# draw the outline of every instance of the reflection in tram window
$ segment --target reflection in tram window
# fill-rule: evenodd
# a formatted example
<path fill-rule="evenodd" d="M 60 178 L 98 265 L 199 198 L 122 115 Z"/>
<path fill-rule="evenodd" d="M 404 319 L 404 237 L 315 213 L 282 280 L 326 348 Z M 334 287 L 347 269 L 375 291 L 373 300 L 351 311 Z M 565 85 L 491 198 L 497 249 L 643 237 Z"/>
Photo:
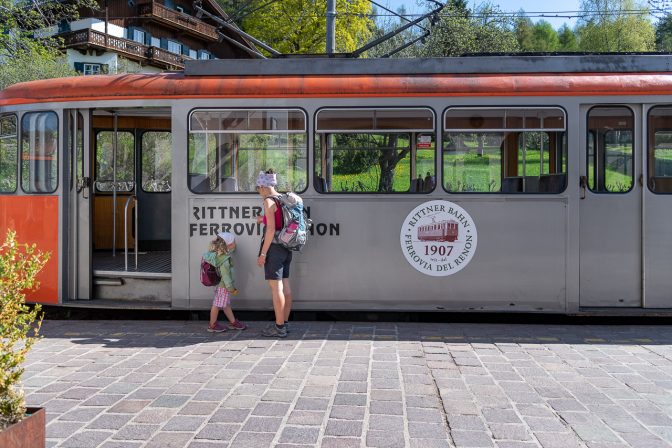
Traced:
<path fill-rule="evenodd" d="M 651 190 L 655 193 L 672 193 L 672 107 L 655 107 L 650 111 L 648 119 L 648 183 Z"/>
<path fill-rule="evenodd" d="M 6 193 L 16 191 L 17 185 L 17 140 L 18 136 L 17 131 L 17 118 L 13 115 L 0 116 L 0 192 Z"/>
<path fill-rule="evenodd" d="M 191 113 L 189 124 L 189 146 L 188 155 L 189 189 L 195 193 L 245 192 L 255 192 L 258 172 L 271 167 L 280 174 L 278 190 L 302 192 L 307 188 L 307 139 L 305 114 L 300 110 L 222 110 L 197 110 Z"/>
<path fill-rule="evenodd" d="M 153 132 L 146 132 L 142 134 L 141 160 L 142 178 L 142 190 L 148 192 L 167 192 L 171 191 L 172 153 L 172 140 L 170 132 Z"/>
<path fill-rule="evenodd" d="M 558 108 L 451 108 L 445 112 L 443 145 L 444 187 L 448 192 L 509 193 L 560 193 L 566 188 L 566 156 L 565 119 L 564 112 Z"/>
<path fill-rule="evenodd" d="M 24 114 L 21 121 L 21 148 L 22 152 L 21 175 L 21 181 L 22 189 L 27 193 L 53 193 L 57 188 L 58 152 L 58 119 L 55 112 L 35 112 Z"/>
<path fill-rule="evenodd" d="M 135 167 L 134 156 L 135 152 L 134 149 L 135 141 L 133 133 L 128 131 L 117 131 L 117 138 L 116 165 L 116 174 L 113 168 L 115 156 L 114 151 L 114 131 L 101 131 L 96 134 L 96 180 L 95 185 L 97 190 L 103 192 L 112 192 L 114 189 L 114 184 L 116 179 L 116 191 L 121 192 L 129 192 L 134 190 L 134 171 Z"/>
<path fill-rule="evenodd" d="M 315 189 L 322 193 L 377 193 L 408 192 L 419 193 L 432 191 L 435 186 L 435 152 L 434 115 L 430 109 L 322 109 L 317 114 L 315 145 Z"/>
<path fill-rule="evenodd" d="M 593 107 L 588 114 L 588 151 L 587 170 L 588 186 L 591 191 L 602 193 L 623 193 L 628 191 L 632 188 L 634 180 L 633 169 L 633 112 L 627 107 L 618 106 L 616 107 Z"/>

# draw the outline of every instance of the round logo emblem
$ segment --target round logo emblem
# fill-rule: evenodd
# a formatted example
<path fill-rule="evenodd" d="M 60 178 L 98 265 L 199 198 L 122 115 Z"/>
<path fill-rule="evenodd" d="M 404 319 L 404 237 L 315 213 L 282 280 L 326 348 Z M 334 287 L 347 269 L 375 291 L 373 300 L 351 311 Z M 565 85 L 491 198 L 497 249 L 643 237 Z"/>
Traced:
<path fill-rule="evenodd" d="M 477 244 L 477 232 L 475 224 L 470 215 L 461 207 L 449 201 L 435 200 L 421 204 L 410 212 L 404 221 L 401 229 L 400 240 L 403 253 L 409 263 L 416 269 L 424 274 L 432 276 L 445 276 L 454 274 L 464 268 L 474 256 Z"/>

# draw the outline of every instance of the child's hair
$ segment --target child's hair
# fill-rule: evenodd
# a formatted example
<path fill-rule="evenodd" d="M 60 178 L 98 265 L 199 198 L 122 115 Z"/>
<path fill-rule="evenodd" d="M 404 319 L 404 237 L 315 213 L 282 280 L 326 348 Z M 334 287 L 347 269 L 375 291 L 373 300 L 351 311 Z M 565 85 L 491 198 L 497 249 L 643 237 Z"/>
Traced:
<path fill-rule="evenodd" d="M 208 251 L 214 252 L 218 255 L 225 254 L 223 253 L 228 253 L 227 245 L 225 241 L 223 239 L 218 236 L 213 240 L 210 242 Z"/>
<path fill-rule="evenodd" d="M 274 168 L 270 168 L 265 171 L 266 174 L 278 174 L 272 169 Z"/>

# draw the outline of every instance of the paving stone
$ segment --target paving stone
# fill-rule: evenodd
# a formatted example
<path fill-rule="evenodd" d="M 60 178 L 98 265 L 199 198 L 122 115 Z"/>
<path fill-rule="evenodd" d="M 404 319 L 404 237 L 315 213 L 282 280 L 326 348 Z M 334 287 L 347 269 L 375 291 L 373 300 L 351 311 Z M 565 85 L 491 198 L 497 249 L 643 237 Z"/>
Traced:
<path fill-rule="evenodd" d="M 298 425 L 317 426 L 321 425 L 324 419 L 326 412 L 316 411 L 292 411 L 288 418 L 287 423 L 293 425 Z"/>
<path fill-rule="evenodd" d="M 467 447 L 492 447 L 494 445 L 488 433 L 479 431 L 468 431 L 459 430 L 450 432 L 456 448 Z"/>
<path fill-rule="evenodd" d="M 187 445 L 187 444 L 192 437 L 192 434 L 184 433 L 159 433 L 154 436 L 149 441 L 145 446 L 145 448 L 182 448 Z"/>
<path fill-rule="evenodd" d="M 317 442 L 319 434 L 319 428 L 286 426 L 282 432 L 279 441 L 282 443 L 306 443 L 313 444 Z"/>
<path fill-rule="evenodd" d="M 362 432 L 363 424 L 361 421 L 337 420 L 329 419 L 326 426 L 325 435 L 333 436 L 346 437 L 356 437 L 361 436 Z"/>
<path fill-rule="evenodd" d="M 331 408 L 330 418 L 342 419 L 349 420 L 363 420 L 365 415 L 365 408 L 361 406 L 342 406 L 336 405 Z"/>
<path fill-rule="evenodd" d="M 243 431 L 238 433 L 234 438 L 231 444 L 232 446 L 236 446 L 248 448 L 266 448 L 272 446 L 272 442 L 274 438 L 275 434 L 268 433 L 246 432 Z"/>
<path fill-rule="evenodd" d="M 282 422 L 282 418 L 276 417 L 255 417 L 253 416 L 248 419 L 242 429 L 242 431 L 259 432 L 265 432 L 274 433 L 278 431 L 280 427 Z"/>
<path fill-rule="evenodd" d="M 403 432 L 379 431 L 367 431 L 365 442 L 367 447 L 386 448 L 402 448 L 406 446 L 405 436 Z"/>
<path fill-rule="evenodd" d="M 196 439 L 208 439 L 216 441 L 223 440 L 229 440 L 241 429 L 241 425 L 234 424 L 212 423 L 207 423 L 203 429 L 198 432 L 195 436 Z"/>
<path fill-rule="evenodd" d="M 161 429 L 163 431 L 187 431 L 192 432 L 198 429 L 206 421 L 207 417 L 203 416 L 188 416 L 176 415 L 169 420 Z"/>

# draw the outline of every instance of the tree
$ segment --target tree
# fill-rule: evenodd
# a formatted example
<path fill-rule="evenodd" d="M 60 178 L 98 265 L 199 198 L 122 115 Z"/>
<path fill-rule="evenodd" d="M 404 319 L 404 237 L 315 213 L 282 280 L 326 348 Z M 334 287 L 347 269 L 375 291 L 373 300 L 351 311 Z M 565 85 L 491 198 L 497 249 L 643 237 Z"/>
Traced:
<path fill-rule="evenodd" d="M 78 9 L 86 7 L 94 9 L 98 5 L 92 0 L 74 0 L 65 2 L 53 0 L 24 0 L 20 1 L 8 0 L 0 0 L 0 89 L 17 82 L 55 77 L 74 75 L 75 72 L 67 67 L 60 51 L 60 40 L 42 36 L 34 31 L 50 28 L 65 20 L 72 20 L 78 17 Z"/>
<path fill-rule="evenodd" d="M 578 43 L 576 35 L 567 25 L 568 24 L 564 24 L 558 31 L 558 40 L 559 46 L 558 50 L 564 52 L 574 52 L 578 51 Z"/>
<path fill-rule="evenodd" d="M 544 52 L 553 52 L 558 50 L 560 45 L 558 34 L 552 26 L 551 24 L 543 20 L 539 20 L 534 26 L 532 31 L 533 41 L 533 51 Z"/>
<path fill-rule="evenodd" d="M 282 53 L 289 54 L 301 54 L 322 53 L 326 52 L 326 1 L 296 0 L 286 0 L 271 2 L 267 0 L 228 0 L 220 0 L 225 9 L 245 32 L 264 42 Z M 371 3 L 367 0 L 336 0 L 336 52 L 351 52 L 366 43 L 372 34 L 373 24 L 371 17 Z"/>
<path fill-rule="evenodd" d="M 520 9 L 518 16 L 515 20 L 514 28 L 518 44 L 521 51 L 534 51 L 534 38 L 533 33 L 534 25 L 530 18 L 524 16 L 524 11 Z"/>
<path fill-rule="evenodd" d="M 467 53 L 481 53 L 514 52 L 519 50 L 519 45 L 513 27 L 513 19 L 502 13 L 497 6 L 486 3 L 469 12 L 449 6 L 441 12 L 438 24 L 432 28 L 432 32 L 421 53 L 422 56 L 432 57 L 439 56 L 455 56 Z"/>
<path fill-rule="evenodd" d="M 577 30 L 579 37 L 579 49 L 583 51 L 602 52 L 653 51 L 655 47 L 655 33 L 654 28 L 648 17 L 648 10 L 644 7 L 638 5 L 632 0 L 583 0 L 581 8 L 582 16 L 577 25 Z"/>
<path fill-rule="evenodd" d="M 656 26 L 655 34 L 656 50 L 663 52 L 672 52 L 672 14 L 667 14 L 666 16 L 659 20 Z"/>

